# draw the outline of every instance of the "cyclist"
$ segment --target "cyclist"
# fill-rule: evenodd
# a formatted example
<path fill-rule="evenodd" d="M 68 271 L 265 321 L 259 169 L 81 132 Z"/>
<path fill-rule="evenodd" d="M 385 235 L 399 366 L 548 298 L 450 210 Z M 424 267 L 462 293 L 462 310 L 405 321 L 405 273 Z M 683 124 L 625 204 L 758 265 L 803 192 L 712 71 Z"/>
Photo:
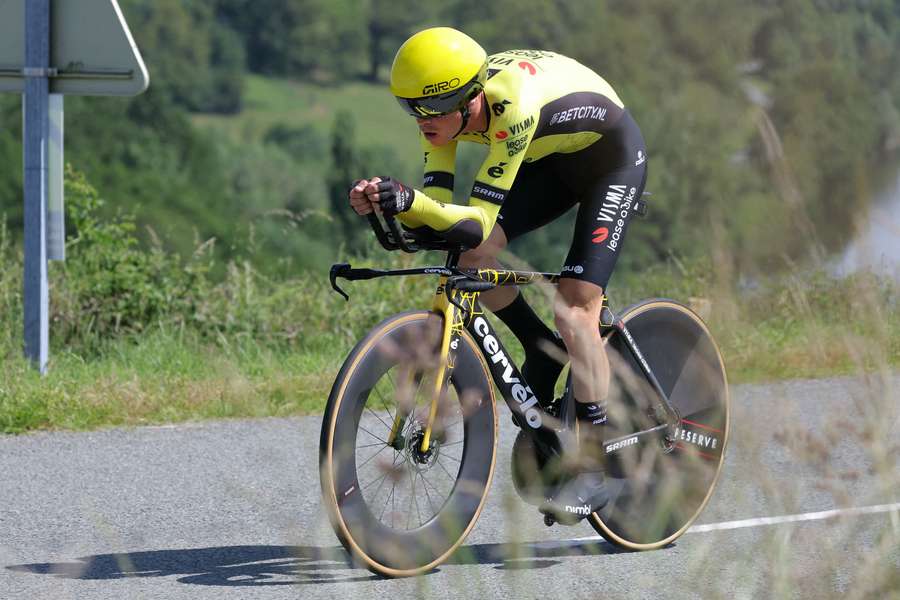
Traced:
<path fill-rule="evenodd" d="M 502 268 L 496 257 L 511 240 L 547 224 L 578 204 L 576 224 L 554 302 L 555 322 L 571 361 L 579 431 L 579 460 L 575 473 L 541 508 L 562 522 L 573 523 L 601 508 L 608 500 L 602 465 L 602 427 L 605 423 L 610 367 L 597 327 L 604 293 L 623 242 L 628 223 L 646 181 L 647 156 L 640 130 L 612 87 L 592 70 L 558 53 L 533 50 L 512 50 L 488 56 L 476 41 L 456 29 L 441 27 L 420 31 L 402 44 L 392 64 L 390 88 L 403 109 L 417 120 L 425 159 L 423 188 L 416 189 L 387 176 L 358 180 L 348 193 L 352 208 L 361 215 L 377 210 L 396 215 L 408 229 L 427 227 L 472 249 L 461 255 L 460 267 Z M 526 350 L 523 377 L 533 384 L 536 397 L 547 405 L 562 366 L 552 350 L 558 339 L 533 311 L 516 287 L 499 287 L 482 294 L 482 303 L 511 329 Z M 459 141 L 487 144 L 490 150 L 475 179 L 467 206 L 452 204 L 455 155 Z"/>

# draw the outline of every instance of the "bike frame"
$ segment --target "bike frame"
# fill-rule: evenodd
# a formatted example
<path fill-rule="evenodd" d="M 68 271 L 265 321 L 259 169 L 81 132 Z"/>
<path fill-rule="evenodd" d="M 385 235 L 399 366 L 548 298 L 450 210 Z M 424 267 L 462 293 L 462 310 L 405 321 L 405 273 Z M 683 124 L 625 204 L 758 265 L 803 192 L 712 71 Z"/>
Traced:
<path fill-rule="evenodd" d="M 455 364 L 455 349 L 464 328 L 475 340 L 496 385 L 517 422 L 539 447 L 556 454 L 563 452 L 562 432 L 569 427 L 559 419 L 549 414 L 534 394 L 487 319 L 478 301 L 479 293 L 501 285 L 523 285 L 541 281 L 558 283 L 559 274 L 510 270 L 478 269 L 457 269 L 459 252 L 449 252 L 445 267 L 436 266 L 394 270 L 354 269 L 348 264 L 335 264 L 331 271 L 331 284 L 337 292 L 350 299 L 335 283 L 338 277 L 350 280 L 370 279 L 379 277 L 436 274 L 441 277 L 431 303 L 431 312 L 442 316 L 443 328 L 441 333 L 439 365 L 431 397 L 429 417 L 420 449 L 423 454 L 430 449 L 432 431 L 441 393 L 446 386 Z M 651 415 L 658 425 L 616 439 L 604 440 L 604 454 L 611 454 L 651 437 L 663 439 L 667 450 L 674 446 L 675 433 L 681 422 L 680 416 L 670 403 L 660 384 L 622 319 L 615 316 L 606 304 L 601 311 L 600 329 L 619 333 L 647 381 L 655 392 Z M 389 445 L 393 445 L 408 416 L 398 411 L 388 441 Z"/>

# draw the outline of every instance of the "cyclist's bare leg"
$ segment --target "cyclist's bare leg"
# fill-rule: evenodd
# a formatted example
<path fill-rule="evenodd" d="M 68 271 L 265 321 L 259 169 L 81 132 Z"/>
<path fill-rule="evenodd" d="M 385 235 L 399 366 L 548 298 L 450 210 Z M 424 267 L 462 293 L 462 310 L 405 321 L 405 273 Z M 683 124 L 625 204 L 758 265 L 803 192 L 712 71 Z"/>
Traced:
<path fill-rule="evenodd" d="M 605 401 L 609 386 L 610 373 L 608 360 L 599 333 L 598 319 L 602 306 L 602 288 L 589 282 L 564 278 L 559 281 L 557 296 L 554 303 L 555 321 L 567 347 L 570 359 L 578 425 L 578 452 L 566 452 L 564 456 L 574 462 L 565 461 L 575 469 L 576 475 L 562 484 L 542 507 L 542 511 L 553 514 L 557 520 L 571 524 L 604 506 L 610 498 L 605 482 L 601 427 L 605 422 Z"/>
<path fill-rule="evenodd" d="M 504 269 L 497 259 L 498 254 L 507 246 L 507 238 L 501 226 L 495 225 L 487 239 L 477 247 L 462 254 L 458 265 L 462 268 L 481 268 Z M 509 305 L 517 296 L 519 289 L 515 286 L 501 286 L 480 294 L 480 301 L 483 306 L 494 312 L 502 309 Z"/>
<path fill-rule="evenodd" d="M 609 362 L 601 338 L 598 325 L 600 312 L 602 308 L 603 289 L 593 283 L 572 279 L 565 278 L 560 279 L 554 305 L 556 327 L 562 336 L 570 357 L 575 399 L 581 403 L 604 403 L 609 390 L 610 378 Z"/>

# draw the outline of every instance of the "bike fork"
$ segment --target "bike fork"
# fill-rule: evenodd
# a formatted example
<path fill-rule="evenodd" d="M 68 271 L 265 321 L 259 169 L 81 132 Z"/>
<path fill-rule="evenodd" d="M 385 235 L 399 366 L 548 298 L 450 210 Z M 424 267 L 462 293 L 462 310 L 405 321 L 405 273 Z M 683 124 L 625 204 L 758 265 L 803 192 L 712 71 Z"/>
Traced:
<path fill-rule="evenodd" d="M 420 451 L 425 454 L 430 449 L 431 437 L 441 395 L 449 380 L 449 373 L 452 368 L 452 360 L 450 356 L 451 346 L 451 340 L 453 336 L 453 320 L 455 316 L 456 308 L 448 302 L 443 311 L 444 315 L 444 322 L 438 366 L 431 398 L 431 404 L 428 419 L 421 444 Z"/>
<path fill-rule="evenodd" d="M 404 429 L 409 413 L 408 407 L 413 407 L 415 403 L 415 397 L 417 389 L 416 382 L 417 376 L 415 371 L 411 370 L 405 375 L 404 387 L 399 388 L 405 390 L 411 390 L 412 395 L 407 402 L 399 401 L 397 411 L 390 433 L 387 440 L 387 445 L 392 447 L 396 450 L 402 450 L 405 441 L 399 434 Z"/>
<path fill-rule="evenodd" d="M 432 391 L 429 413 L 419 451 L 424 454 L 429 451 L 435 421 L 442 392 L 446 388 L 453 365 L 452 342 L 454 335 L 454 321 L 457 317 L 458 308 L 447 299 L 446 277 L 442 277 L 433 303 L 432 310 L 443 317 L 443 324 L 437 370 Z M 387 441 L 389 445 L 396 448 L 400 440 L 399 433 L 403 430 L 410 411 L 404 411 L 401 406 L 398 410 Z M 408 377 L 412 378 L 416 375 L 412 371 Z"/>

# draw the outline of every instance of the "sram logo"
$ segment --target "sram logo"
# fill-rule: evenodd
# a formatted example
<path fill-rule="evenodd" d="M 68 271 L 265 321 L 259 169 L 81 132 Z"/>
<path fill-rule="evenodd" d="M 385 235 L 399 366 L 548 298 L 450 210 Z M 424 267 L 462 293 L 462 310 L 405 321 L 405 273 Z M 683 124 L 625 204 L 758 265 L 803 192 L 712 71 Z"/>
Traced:
<path fill-rule="evenodd" d="M 611 444 L 606 447 L 606 454 L 608 454 L 615 451 L 638 443 L 638 438 L 636 436 Z"/>
<path fill-rule="evenodd" d="M 498 340 L 491 334 L 487 321 L 479 315 L 474 322 L 474 329 L 481 338 L 484 349 L 490 356 L 492 363 L 500 365 L 504 370 L 502 377 L 502 381 L 509 386 L 504 395 L 513 397 L 519 405 L 529 426 L 538 430 L 542 426 L 541 412 L 534 408 L 538 401 L 530 388 L 523 385 L 518 378 L 512 376 L 513 368 L 508 359 L 500 348 Z"/>

